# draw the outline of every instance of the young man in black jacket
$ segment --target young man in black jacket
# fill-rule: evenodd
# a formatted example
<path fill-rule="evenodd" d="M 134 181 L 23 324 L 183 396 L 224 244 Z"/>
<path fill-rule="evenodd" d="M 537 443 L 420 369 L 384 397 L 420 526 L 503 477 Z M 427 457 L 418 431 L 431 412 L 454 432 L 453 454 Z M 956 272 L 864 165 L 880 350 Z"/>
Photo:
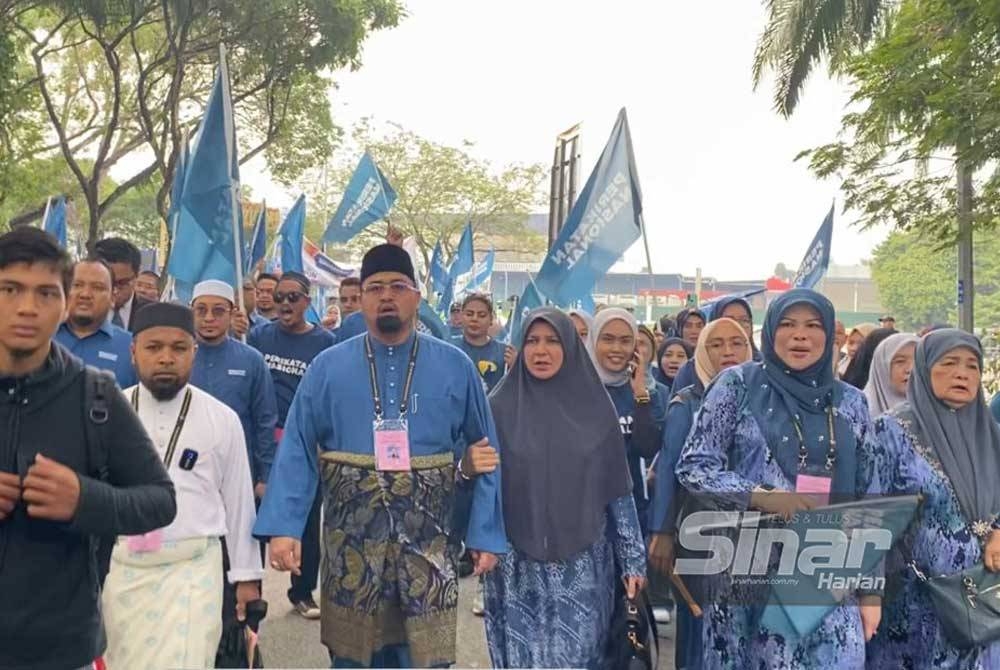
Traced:
<path fill-rule="evenodd" d="M 35 228 L 21 227 L 0 237 L 0 668 L 7 670 L 62 670 L 86 667 L 103 653 L 97 559 L 98 536 L 137 535 L 168 525 L 176 514 L 175 490 L 154 447 L 135 414 L 110 377 L 100 387 L 108 390 L 101 411 L 92 414 L 94 394 L 87 391 L 97 370 L 86 370 L 81 362 L 51 340 L 66 312 L 66 295 L 71 273 L 70 259 L 53 237 Z M 88 443 L 87 435 L 99 436 L 99 444 Z"/>

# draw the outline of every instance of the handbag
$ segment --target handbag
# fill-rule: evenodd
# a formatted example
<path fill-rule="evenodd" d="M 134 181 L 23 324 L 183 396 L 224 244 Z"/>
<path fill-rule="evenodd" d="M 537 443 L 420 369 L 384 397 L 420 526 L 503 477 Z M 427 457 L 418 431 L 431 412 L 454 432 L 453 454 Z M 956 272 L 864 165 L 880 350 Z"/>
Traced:
<path fill-rule="evenodd" d="M 258 669 L 264 668 L 263 659 L 259 648 L 256 644 L 260 623 L 267 615 L 267 602 L 263 600 L 256 600 L 246 604 L 246 620 L 242 622 L 234 620 L 228 623 L 224 628 L 217 651 L 214 668 L 235 668 Z"/>
<path fill-rule="evenodd" d="M 635 599 L 629 599 L 624 593 L 619 597 L 611 629 L 609 655 L 613 664 L 609 666 L 614 670 L 654 670 L 657 666 L 659 646 L 652 610 L 645 592 L 641 591 Z"/>
<path fill-rule="evenodd" d="M 986 645 L 1000 638 L 1000 574 L 987 571 L 982 563 L 952 575 L 936 577 L 925 576 L 911 560 L 910 566 L 919 581 L 925 588 L 944 633 L 947 638 L 955 647 L 964 650 Z"/>

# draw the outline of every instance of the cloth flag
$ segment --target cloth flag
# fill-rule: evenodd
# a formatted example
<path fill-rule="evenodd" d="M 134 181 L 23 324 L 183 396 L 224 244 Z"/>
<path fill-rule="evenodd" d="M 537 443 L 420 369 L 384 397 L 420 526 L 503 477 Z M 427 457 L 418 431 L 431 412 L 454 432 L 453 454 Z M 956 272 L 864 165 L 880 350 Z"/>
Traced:
<path fill-rule="evenodd" d="M 493 272 L 495 257 L 495 251 L 492 247 L 481 262 L 477 264 L 473 270 L 472 277 L 467 287 L 467 290 L 477 289 L 489 282 Z"/>
<path fill-rule="evenodd" d="M 461 295 L 467 288 L 471 279 L 473 269 L 475 265 L 472 226 L 470 221 L 464 229 L 457 249 L 449 270 L 450 294 L 452 298 Z"/>
<path fill-rule="evenodd" d="M 194 285 L 203 280 L 214 279 L 224 281 L 239 290 L 242 278 L 243 250 L 241 211 L 239 206 L 240 184 L 236 139 L 229 80 L 224 48 L 220 47 L 220 61 L 215 81 L 199 128 L 196 142 L 186 165 L 173 245 L 183 253 L 171 253 L 168 272 L 175 280 L 175 291 L 180 301 L 188 302 Z"/>
<path fill-rule="evenodd" d="M 365 151 L 347 187 L 340 205 L 329 222 L 323 237 L 322 242 L 343 243 L 348 241 L 373 222 L 386 218 L 397 197 L 396 193 L 369 153 Z"/>
<path fill-rule="evenodd" d="M 794 287 L 813 288 L 825 274 L 829 266 L 834 214 L 834 206 L 832 205 L 822 224 L 819 228 L 806 254 L 792 283 Z"/>
<path fill-rule="evenodd" d="M 560 307 L 567 307 L 589 295 L 597 282 L 642 234 L 642 213 L 641 194 L 625 108 L 620 111 L 610 137 L 595 167 L 568 216 L 564 226 L 544 261 L 536 279 L 538 290 Z"/>
<path fill-rule="evenodd" d="M 532 310 L 543 306 L 544 302 L 534 282 L 529 282 L 521 296 L 510 319 L 510 327 L 506 334 L 508 339 L 506 343 L 515 343 L 519 344 L 522 336 L 521 330 L 524 317 Z"/>
<path fill-rule="evenodd" d="M 305 195 L 303 193 L 295 202 L 287 214 L 279 230 L 280 243 L 279 252 L 282 272 L 294 271 L 303 273 L 303 261 L 302 257 L 306 209 Z"/>
<path fill-rule="evenodd" d="M 244 273 L 250 275 L 264 257 L 266 253 L 266 217 L 267 211 L 266 202 L 263 202 L 255 223 L 248 249 L 245 254 L 246 264 L 244 268 Z"/>
<path fill-rule="evenodd" d="M 418 331 L 431 335 L 441 340 L 448 341 L 448 330 L 444 323 L 438 315 L 425 299 L 421 299 L 418 315 Z"/>
<path fill-rule="evenodd" d="M 60 195 L 48 200 L 43 221 L 43 230 L 53 235 L 64 249 L 67 247 L 67 221 L 66 200 L 64 196 Z"/>
<path fill-rule="evenodd" d="M 438 241 L 434 249 L 432 257 L 430 271 L 431 289 L 434 294 L 443 294 L 448 284 L 449 276 L 449 271 L 444 260 L 444 255 L 440 241 Z"/>

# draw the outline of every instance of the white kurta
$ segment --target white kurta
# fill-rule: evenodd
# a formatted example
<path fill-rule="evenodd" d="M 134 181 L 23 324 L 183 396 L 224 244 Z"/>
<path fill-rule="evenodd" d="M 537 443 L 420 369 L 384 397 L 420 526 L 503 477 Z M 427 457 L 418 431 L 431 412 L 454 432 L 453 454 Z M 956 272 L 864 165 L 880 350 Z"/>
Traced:
<path fill-rule="evenodd" d="M 242 427 L 236 414 L 228 406 L 190 385 L 170 401 L 158 401 L 140 384 L 138 399 L 138 415 L 160 454 L 164 456 L 179 415 L 186 389 L 191 389 L 192 401 L 168 471 L 176 488 L 177 515 L 173 523 L 162 530 L 162 547 L 155 551 L 132 552 L 126 541 L 119 541 L 112 556 L 112 564 L 102 597 L 108 641 L 106 657 L 110 668 L 153 667 L 212 667 L 221 632 L 222 566 L 219 538 L 225 536 L 231 565 L 228 577 L 231 582 L 252 581 L 264 578 L 258 543 L 251 534 L 256 515 Z M 131 401 L 133 388 L 124 392 Z"/>

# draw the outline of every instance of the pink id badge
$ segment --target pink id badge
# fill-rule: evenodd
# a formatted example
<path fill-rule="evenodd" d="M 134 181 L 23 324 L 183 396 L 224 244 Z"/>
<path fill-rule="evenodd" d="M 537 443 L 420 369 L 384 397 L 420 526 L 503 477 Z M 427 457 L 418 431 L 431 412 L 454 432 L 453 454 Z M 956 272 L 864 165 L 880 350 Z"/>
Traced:
<path fill-rule="evenodd" d="M 798 474 L 796 481 L 796 493 L 807 494 L 814 498 L 819 506 L 825 506 L 829 504 L 832 481 L 830 477 L 802 474 Z"/>
<path fill-rule="evenodd" d="M 162 547 L 163 541 L 163 533 L 162 529 L 158 529 L 145 534 L 134 536 L 128 536 L 126 539 L 127 548 L 132 553 L 150 553 L 159 551 Z"/>
<path fill-rule="evenodd" d="M 376 469 L 380 471 L 407 471 L 411 470 L 407 422 L 403 419 L 378 421 L 374 422 L 374 445 L 376 464 Z"/>

